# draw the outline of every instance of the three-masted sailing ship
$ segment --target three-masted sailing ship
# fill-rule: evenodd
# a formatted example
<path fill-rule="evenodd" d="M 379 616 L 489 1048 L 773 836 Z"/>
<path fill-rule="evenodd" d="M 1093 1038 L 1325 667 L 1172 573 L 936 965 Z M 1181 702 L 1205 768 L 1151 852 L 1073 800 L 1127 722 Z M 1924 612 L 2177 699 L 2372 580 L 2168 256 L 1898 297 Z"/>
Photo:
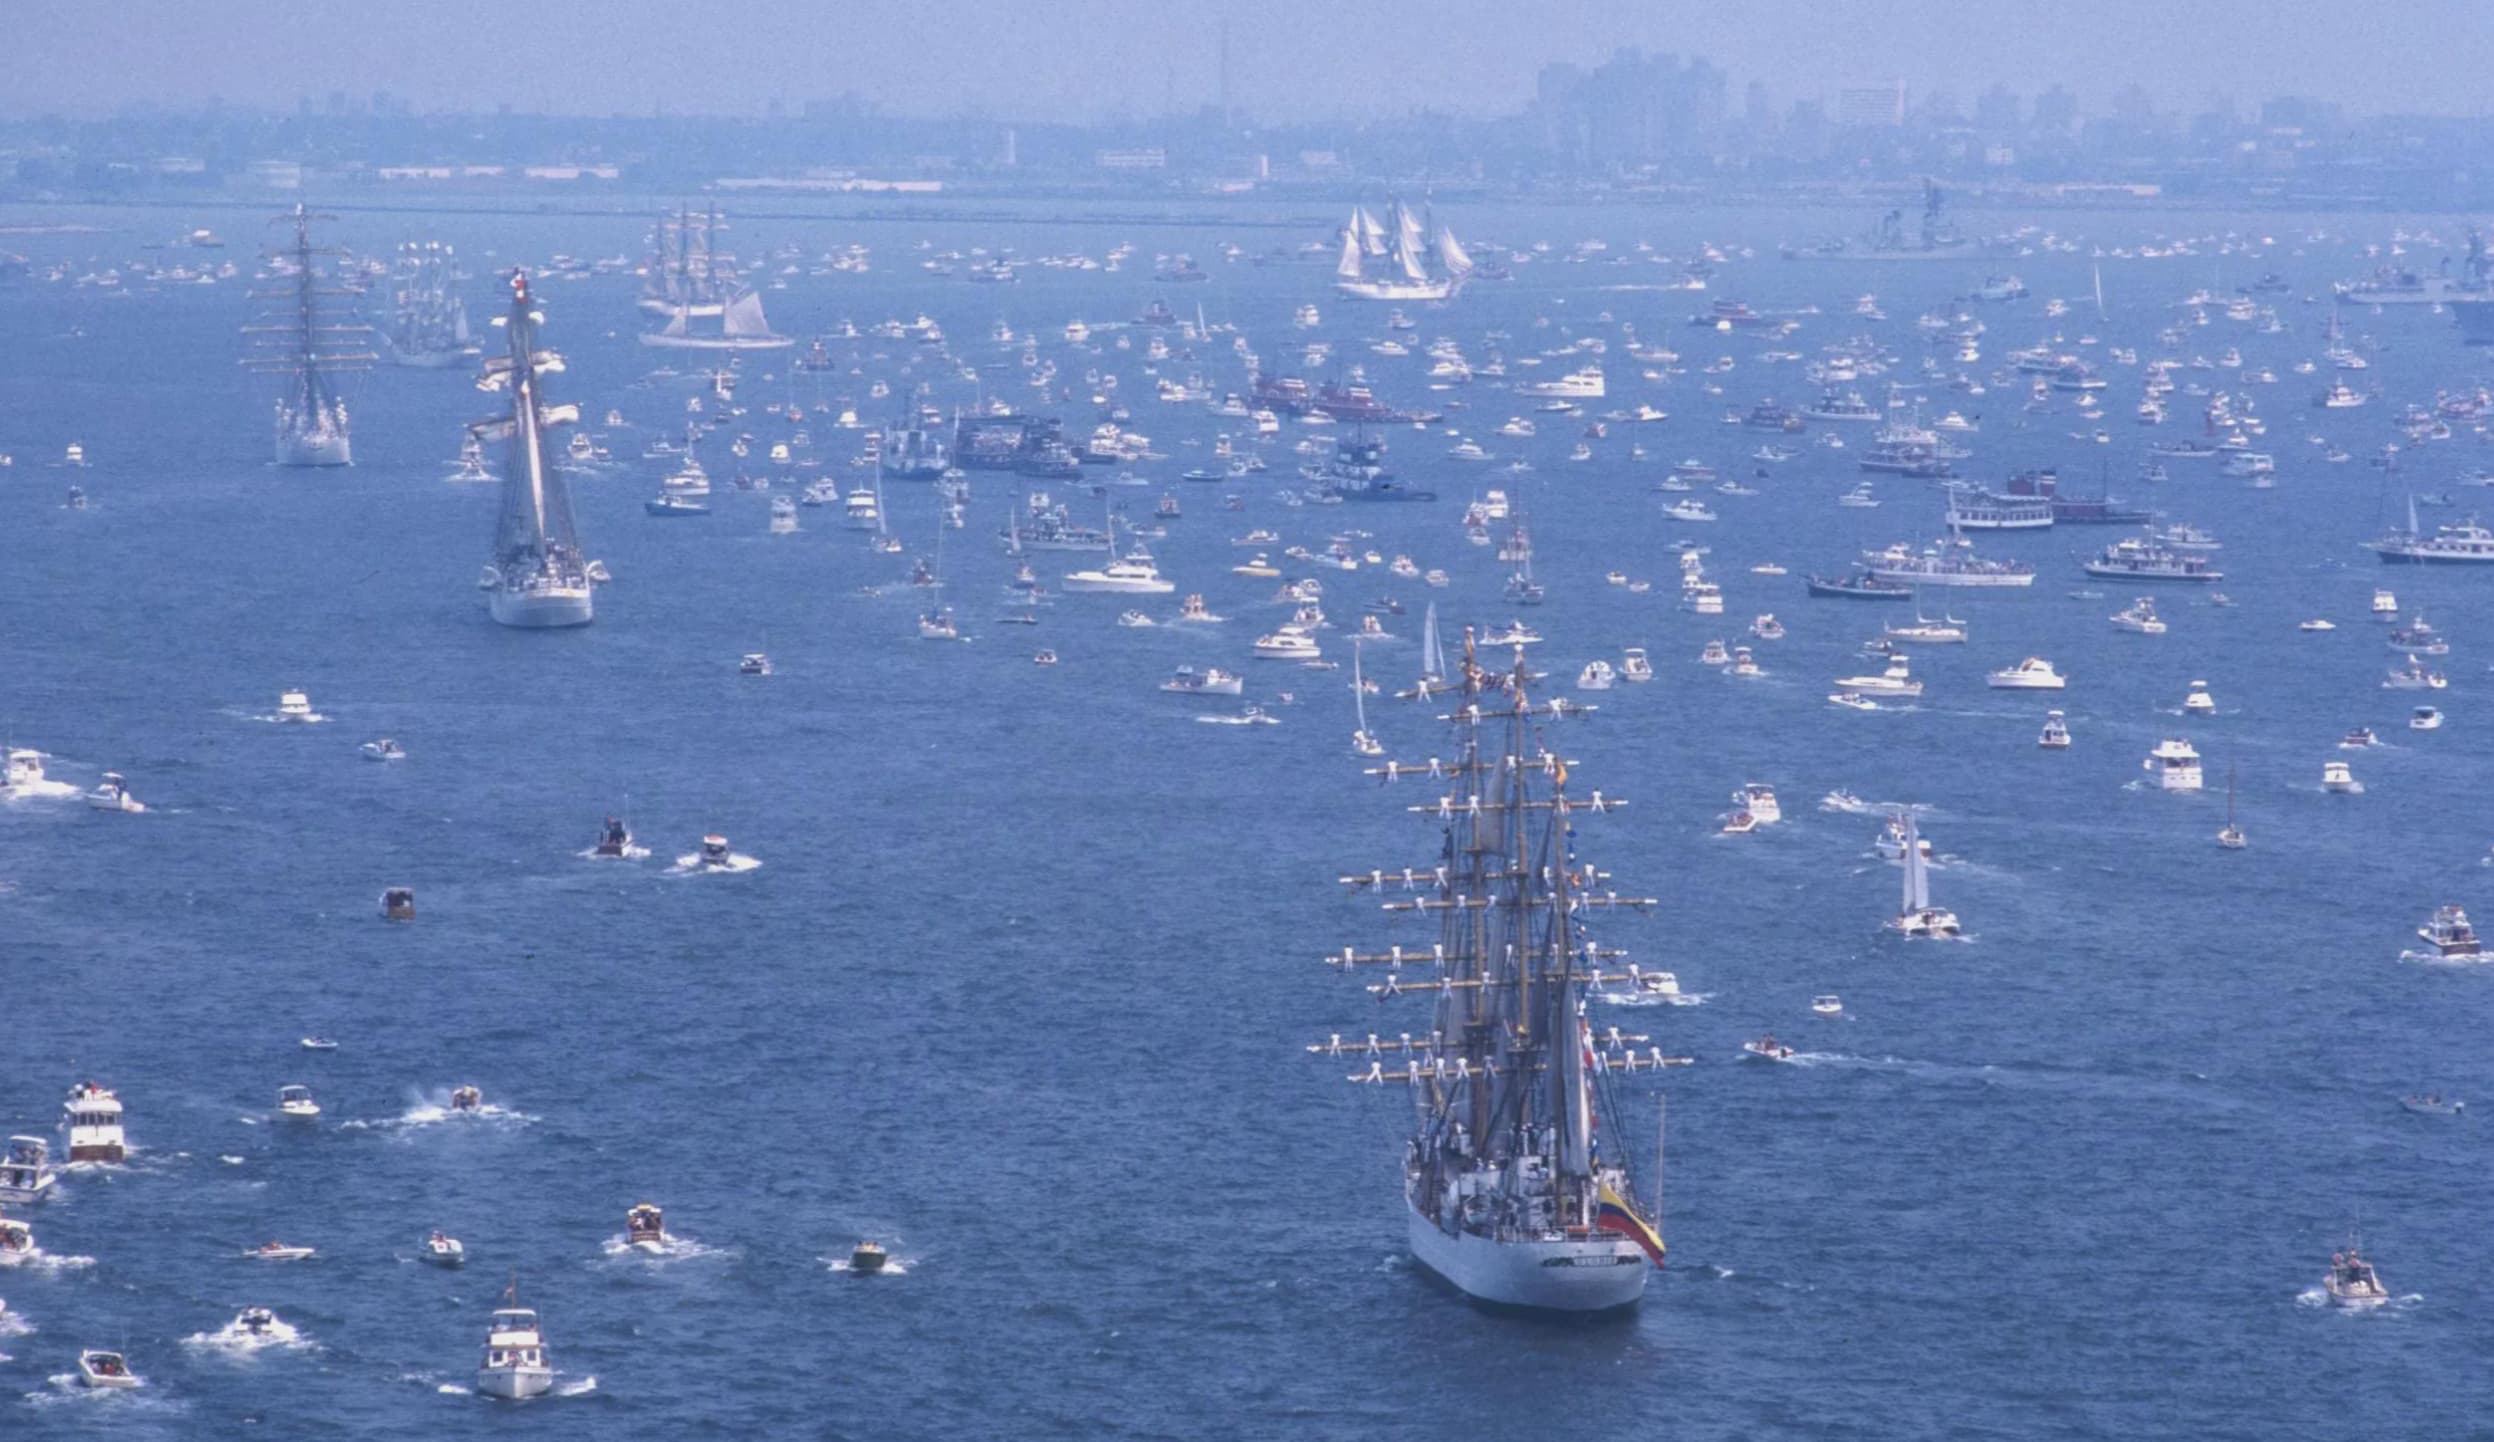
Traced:
<path fill-rule="evenodd" d="M 312 247 L 308 228 L 316 216 L 301 204 L 275 223 L 291 221 L 295 233 L 290 247 L 269 257 L 277 273 L 270 284 L 249 293 L 264 306 L 244 330 L 249 347 L 242 364 L 258 372 L 285 376 L 285 389 L 275 405 L 274 460 L 286 466 L 344 466 L 352 463 L 349 414 L 333 378 L 340 374 L 369 368 L 377 357 L 370 348 L 371 327 L 361 321 L 348 298 L 353 294 L 318 271 L 314 256 L 334 253 Z"/>
<path fill-rule="evenodd" d="M 1448 227 L 1428 224 L 1397 200 L 1391 206 L 1389 224 L 1382 224 L 1364 207 L 1356 207 L 1342 232 L 1335 290 L 1346 298 L 1397 302 L 1435 301 L 1450 298 L 1477 267 Z M 1369 273 L 1370 262 L 1380 262 L 1374 275 Z"/>
<path fill-rule="evenodd" d="M 546 434 L 553 426 L 577 422 L 577 405 L 548 405 L 541 392 L 541 376 L 563 369 L 559 355 L 538 345 L 538 327 L 542 322 L 524 272 L 513 271 L 511 311 L 497 322 L 507 328 L 508 353 L 488 359 L 482 384 L 489 389 L 507 389 L 511 397 L 509 416 L 472 427 L 482 439 L 503 438 L 506 448 L 492 558 L 478 584 L 487 592 L 493 619 L 506 626 L 536 629 L 585 625 L 593 619 L 593 564 L 583 557 L 563 475 L 549 462 Z"/>
<path fill-rule="evenodd" d="M 471 336 L 466 308 L 455 287 L 461 277 L 452 246 L 436 241 L 402 243 L 392 275 L 395 312 L 385 336 L 391 361 L 400 366 L 439 369 L 461 364 L 478 356 L 482 348 Z"/>
<path fill-rule="evenodd" d="M 645 269 L 644 292 L 639 302 L 643 311 L 666 318 L 663 327 L 640 335 L 642 344 L 662 348 L 743 351 L 787 348 L 794 339 L 771 332 L 759 292 L 738 280 L 732 258 L 715 249 L 715 238 L 724 228 L 715 207 L 702 217 L 684 209 L 674 222 L 662 222 L 657 253 Z"/>
<path fill-rule="evenodd" d="M 1617 908 L 1645 910 L 1653 901 L 1619 896 L 1575 850 L 1579 819 L 1620 807 L 1618 798 L 1570 791 L 1571 765 L 1543 743 L 1544 727 L 1590 709 L 1564 700 L 1536 703 L 1521 649 L 1505 674 L 1483 670 L 1468 633 L 1452 695 L 1453 759 L 1383 763 L 1370 774 L 1445 786 L 1441 795 L 1408 808 L 1438 825 L 1441 845 L 1432 866 L 1342 877 L 1351 888 L 1411 892 L 1384 909 L 1436 920 L 1434 943 L 1367 952 L 1345 947 L 1329 964 L 1385 977 L 1367 989 L 1380 998 L 1428 997 L 1435 1010 L 1426 1034 L 1350 1041 L 1338 1035 L 1310 1051 L 1363 1064 L 1350 1081 L 1407 1088 L 1415 1123 L 1404 1153 L 1404 1182 L 1410 1250 L 1421 1265 L 1477 1301 L 1498 1306 L 1577 1314 L 1633 1307 L 1662 1258 L 1659 1147 L 1652 1193 L 1640 1203 L 1615 1093 L 1617 1080 L 1678 1063 L 1643 1038 L 1596 1026 L 1588 1010 L 1599 986 L 1641 986 L 1636 969 L 1610 970 L 1625 954 L 1595 939 L 1593 919 Z"/>

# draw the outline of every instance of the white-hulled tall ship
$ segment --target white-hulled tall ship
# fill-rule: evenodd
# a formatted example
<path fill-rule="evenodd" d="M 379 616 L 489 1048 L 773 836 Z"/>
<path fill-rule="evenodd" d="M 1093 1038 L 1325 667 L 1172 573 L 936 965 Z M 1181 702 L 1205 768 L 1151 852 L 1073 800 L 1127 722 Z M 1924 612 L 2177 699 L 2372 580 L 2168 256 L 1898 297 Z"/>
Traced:
<path fill-rule="evenodd" d="M 1357 207 L 1342 231 L 1336 290 L 1346 298 L 1396 302 L 1435 301 L 1450 298 L 1477 267 L 1448 228 L 1427 224 L 1396 200 L 1390 208 L 1391 225 L 1382 224 L 1363 207 Z M 1373 276 L 1368 272 L 1371 261 L 1381 262 Z"/>
<path fill-rule="evenodd" d="M 385 337 L 391 361 L 399 366 L 437 369 L 458 365 L 479 355 L 482 347 L 471 337 L 466 306 L 455 290 L 461 277 L 453 248 L 442 241 L 411 242 L 402 243 L 392 278 L 395 313 Z"/>
<path fill-rule="evenodd" d="M 1452 712 L 1454 759 L 1378 765 L 1371 775 L 1441 780 L 1445 793 L 1409 808 L 1442 828 L 1434 866 L 1342 878 L 1351 887 L 1405 885 L 1419 894 L 1384 909 L 1438 920 L 1435 944 L 1366 953 L 1347 948 L 1328 961 L 1347 970 L 1384 968 L 1384 980 L 1368 988 L 1381 999 L 1409 992 L 1434 997 L 1434 1018 L 1426 1035 L 1313 1045 L 1314 1054 L 1366 1062 L 1349 1080 L 1408 1088 L 1416 1113 L 1404 1160 L 1408 1237 L 1416 1261 L 1482 1304 L 1557 1313 L 1596 1314 L 1634 1306 L 1664 1251 L 1656 1220 L 1660 1196 L 1638 1203 L 1614 1080 L 1676 1062 L 1614 1027 L 1596 1031 L 1587 1012 L 1595 988 L 1631 977 L 1601 968 L 1625 954 L 1592 938 L 1589 920 L 1609 908 L 1654 905 L 1601 890 L 1608 877 L 1575 855 L 1576 818 L 1620 806 L 1618 799 L 1570 794 L 1568 762 L 1542 746 L 1543 727 L 1589 709 L 1563 700 L 1533 703 L 1522 649 L 1505 675 L 1482 670 L 1467 634 Z"/>
<path fill-rule="evenodd" d="M 316 216 L 300 204 L 278 223 L 293 223 L 293 245 L 270 258 L 278 273 L 270 285 L 250 293 L 265 305 L 244 329 L 250 347 L 242 362 L 253 370 L 285 377 L 285 391 L 275 405 L 274 460 L 290 466 L 344 466 L 353 462 L 348 411 L 333 382 L 336 375 L 368 368 L 377 357 L 370 348 L 372 331 L 343 299 L 352 293 L 331 283 L 315 269 L 314 250 L 308 228 Z"/>
<path fill-rule="evenodd" d="M 676 216 L 660 220 L 651 235 L 651 252 L 643 266 L 643 288 L 637 306 L 652 316 L 668 317 L 680 311 L 694 317 L 718 317 L 724 309 L 724 292 L 735 284 L 734 258 L 716 249 L 716 234 L 724 230 L 714 206 L 704 215 L 681 206 Z"/>
<path fill-rule="evenodd" d="M 577 420 L 577 407 L 546 405 L 539 388 L 540 376 L 561 369 L 560 357 L 537 346 L 537 328 L 541 321 L 523 271 L 511 275 L 512 304 L 509 314 L 498 321 L 508 330 L 509 354 L 489 361 L 483 385 L 510 390 L 512 401 L 509 418 L 481 425 L 480 430 L 501 433 L 507 443 L 492 560 L 479 583 L 488 595 L 494 621 L 519 628 L 556 628 L 588 624 L 594 617 L 589 563 L 582 556 L 565 483 L 559 470 L 549 463 L 544 437 L 548 427 Z"/>

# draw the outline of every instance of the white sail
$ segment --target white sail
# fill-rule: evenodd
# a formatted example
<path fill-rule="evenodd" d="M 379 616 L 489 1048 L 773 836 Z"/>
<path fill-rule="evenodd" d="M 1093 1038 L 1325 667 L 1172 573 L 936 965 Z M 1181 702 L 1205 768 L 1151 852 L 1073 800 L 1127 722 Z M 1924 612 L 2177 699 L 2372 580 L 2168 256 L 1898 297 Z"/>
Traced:
<path fill-rule="evenodd" d="M 1424 637 L 1421 668 L 1422 679 L 1431 681 L 1443 679 L 1445 672 L 1444 658 L 1435 605 L 1433 601 L 1428 604 L 1424 619 Z"/>
<path fill-rule="evenodd" d="M 1475 263 L 1460 245 L 1450 229 L 1442 227 L 1437 231 L 1436 250 L 1440 265 L 1450 277 L 1459 278 L 1475 269 Z"/>
<path fill-rule="evenodd" d="M 1394 259 L 1406 279 L 1415 283 L 1426 283 L 1430 279 L 1422 260 L 1423 248 L 1421 226 L 1409 210 L 1397 202 L 1394 208 L 1396 231 L 1393 248 Z"/>
<path fill-rule="evenodd" d="M 674 308 L 666 325 L 660 333 L 669 336 L 685 336 L 688 332 L 689 307 L 680 303 Z"/>
<path fill-rule="evenodd" d="M 1914 814 L 1909 809 L 1903 813 L 1903 840 L 1904 853 L 1903 914 L 1910 915 L 1928 909 L 1930 905 L 1927 873 Z"/>
<path fill-rule="evenodd" d="M 747 290 L 726 305 L 723 316 L 724 332 L 731 337 L 763 337 L 771 334 L 758 292 Z"/>
<path fill-rule="evenodd" d="M 1386 252 L 1385 227 L 1363 207 L 1356 207 L 1353 223 L 1363 249 L 1370 256 L 1383 256 Z"/>
<path fill-rule="evenodd" d="M 1356 228 L 1349 228 L 1344 231 L 1342 248 L 1337 267 L 1337 274 L 1340 279 L 1355 281 L 1362 277 L 1362 258 L 1359 239 Z"/>
<path fill-rule="evenodd" d="M 558 425 L 578 424 L 580 419 L 580 409 L 577 403 L 566 403 L 559 405 L 543 406 L 540 413 L 541 425 L 548 428 Z"/>

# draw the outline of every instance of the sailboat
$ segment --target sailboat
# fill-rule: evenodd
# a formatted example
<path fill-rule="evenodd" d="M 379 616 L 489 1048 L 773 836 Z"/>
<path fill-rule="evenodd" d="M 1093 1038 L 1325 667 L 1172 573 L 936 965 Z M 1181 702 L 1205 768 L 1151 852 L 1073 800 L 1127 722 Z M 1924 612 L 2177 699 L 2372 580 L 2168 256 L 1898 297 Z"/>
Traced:
<path fill-rule="evenodd" d="M 286 466 L 344 466 L 352 463 L 349 415 L 331 380 L 335 375 L 368 368 L 378 358 L 369 348 L 371 331 L 341 299 L 351 293 L 326 281 L 314 264 L 315 251 L 308 232 L 315 215 L 300 204 L 275 223 L 293 222 L 294 240 L 287 250 L 271 257 L 283 272 L 282 283 L 251 292 L 252 297 L 269 303 L 244 330 L 252 346 L 242 363 L 255 371 L 286 376 L 286 389 L 275 408 L 274 460 Z"/>
<path fill-rule="evenodd" d="M 715 250 L 715 235 L 723 230 L 715 206 L 704 216 L 682 206 L 674 219 L 662 218 L 653 232 L 651 253 L 643 268 L 643 291 L 637 303 L 645 313 L 663 317 L 682 310 L 698 318 L 718 317 L 723 311 L 722 288 L 734 280 L 733 258 Z"/>
<path fill-rule="evenodd" d="M 1367 758 L 1382 755 L 1384 750 L 1381 742 L 1369 730 L 1365 712 L 1365 685 L 1361 657 L 1362 648 L 1354 644 L 1354 676 L 1352 684 L 1355 700 L 1356 728 L 1351 739 L 1354 753 Z"/>
<path fill-rule="evenodd" d="M 1654 1210 L 1638 1207 L 1615 1099 L 1620 1082 L 1682 1061 L 1589 1017 L 1597 987 L 1632 982 L 1631 972 L 1602 969 L 1624 954 L 1590 934 L 1610 908 L 1647 909 L 1656 903 L 1596 889 L 1608 880 L 1574 851 L 1581 819 L 1618 805 L 1616 798 L 1571 793 L 1569 763 L 1543 746 L 1544 729 L 1586 709 L 1564 700 L 1536 704 L 1527 694 L 1533 679 L 1519 648 L 1512 672 L 1497 676 L 1478 666 L 1467 634 L 1451 721 L 1455 756 L 1425 769 L 1449 793 L 1418 809 L 1440 827 L 1434 866 L 1343 877 L 1351 887 L 1406 885 L 1421 894 L 1386 909 L 1439 918 L 1435 944 L 1333 954 L 1330 965 L 1384 973 L 1371 994 L 1428 996 L 1435 1010 L 1427 1032 L 1349 1043 L 1338 1034 L 1308 1051 L 1355 1062 L 1350 1081 L 1407 1090 L 1415 1113 L 1403 1163 L 1408 1242 L 1419 1265 L 1481 1304 L 1580 1316 L 1633 1308 L 1665 1253 Z M 1388 779 L 1417 769 L 1387 763 L 1372 772 Z"/>
<path fill-rule="evenodd" d="M 479 583 L 488 593 L 492 619 L 506 626 L 535 629 L 585 625 L 593 619 L 591 568 L 582 556 L 564 479 L 546 455 L 545 433 L 551 426 L 577 421 L 578 407 L 546 405 L 540 391 L 540 376 L 562 369 L 561 357 L 537 346 L 541 312 L 535 311 L 525 272 L 513 271 L 511 312 L 498 320 L 508 331 L 509 352 L 488 362 L 485 385 L 511 391 L 510 417 L 478 427 L 480 436 L 500 436 L 507 444 L 492 560 Z"/>
<path fill-rule="evenodd" d="M 1446 669 L 1436 607 L 1433 600 L 1426 607 L 1424 617 L 1420 675 L 1412 689 L 1397 693 L 1397 699 L 1426 699 L 1445 689 Z"/>
<path fill-rule="evenodd" d="M 640 304 L 645 311 L 665 317 L 665 326 L 640 336 L 641 344 L 660 348 L 734 351 L 780 349 L 794 346 L 793 338 L 772 333 L 758 291 L 736 282 L 730 260 L 713 250 L 714 236 L 723 228 L 715 208 L 700 222 L 686 210 L 675 227 L 677 249 L 673 266 L 660 265 L 653 289 L 648 281 Z M 691 237 L 697 233 L 702 241 L 698 254 L 691 248 Z"/>
<path fill-rule="evenodd" d="M 960 632 L 950 607 L 941 601 L 944 583 L 941 574 L 944 527 L 939 524 L 936 528 L 935 557 L 927 584 L 935 600 L 934 604 L 921 614 L 918 620 L 918 630 L 921 639 L 938 640 L 959 640 Z M 878 531 L 882 525 L 878 514 Z M 878 470 L 878 499 L 880 493 Z"/>
<path fill-rule="evenodd" d="M 658 331 L 641 333 L 640 340 L 643 345 L 664 348 L 736 351 L 782 349 L 794 345 L 793 338 L 771 332 L 758 291 L 741 290 L 725 302 L 717 318 L 719 329 L 713 333 L 706 324 L 697 327 L 695 321 L 704 319 L 690 302 L 669 311 L 667 324 Z"/>
<path fill-rule="evenodd" d="M 1363 207 L 1356 207 L 1342 231 L 1342 244 L 1337 266 L 1336 292 L 1353 299 L 1399 302 L 1438 301 L 1450 298 L 1477 267 L 1448 227 L 1436 226 L 1434 237 L 1426 233 L 1423 222 L 1398 200 L 1391 207 L 1392 226 L 1383 225 Z M 1374 277 L 1367 272 L 1371 260 L 1383 261 Z"/>
<path fill-rule="evenodd" d="M 2246 835 L 2237 823 L 2235 808 L 2235 768 L 2230 764 L 2228 776 L 2226 824 L 2217 835 L 2218 844 L 2225 849 L 2244 849 L 2248 843 Z"/>
<path fill-rule="evenodd" d="M 1902 826 L 1903 897 L 1900 911 L 1887 925 L 1906 938 L 1952 938 L 1960 935 L 1960 922 L 1953 912 L 1932 905 L 1928 882 L 1928 860 L 1919 837 L 1913 809 L 1905 808 L 1898 813 Z"/>
<path fill-rule="evenodd" d="M 440 369 L 476 358 L 482 347 L 471 338 L 466 307 L 454 290 L 460 277 L 452 247 L 441 242 L 411 242 L 402 243 L 393 275 L 395 315 L 385 336 L 391 362 L 404 367 Z"/>

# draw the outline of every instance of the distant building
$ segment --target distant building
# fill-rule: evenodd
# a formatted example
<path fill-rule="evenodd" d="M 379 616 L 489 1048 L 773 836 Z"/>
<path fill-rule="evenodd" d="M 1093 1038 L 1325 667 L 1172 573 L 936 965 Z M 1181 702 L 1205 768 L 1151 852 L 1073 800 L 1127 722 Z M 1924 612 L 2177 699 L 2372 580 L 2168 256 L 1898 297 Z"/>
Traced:
<path fill-rule="evenodd" d="M 1167 168 L 1168 160 L 1165 149 L 1158 147 L 1144 148 L 1100 149 L 1094 153 L 1095 166 L 1102 169 L 1125 171 L 1162 170 Z"/>
<path fill-rule="evenodd" d="M 267 189 L 301 190 L 303 182 L 303 168 L 299 161 L 264 159 L 250 162 L 245 173 L 251 184 Z"/>
<path fill-rule="evenodd" d="M 1844 127 L 1893 128 L 1904 124 L 1906 109 L 1906 88 L 1901 80 L 1889 85 L 1878 87 L 1846 88 L 1839 91 L 1836 98 L 1835 121 Z"/>

